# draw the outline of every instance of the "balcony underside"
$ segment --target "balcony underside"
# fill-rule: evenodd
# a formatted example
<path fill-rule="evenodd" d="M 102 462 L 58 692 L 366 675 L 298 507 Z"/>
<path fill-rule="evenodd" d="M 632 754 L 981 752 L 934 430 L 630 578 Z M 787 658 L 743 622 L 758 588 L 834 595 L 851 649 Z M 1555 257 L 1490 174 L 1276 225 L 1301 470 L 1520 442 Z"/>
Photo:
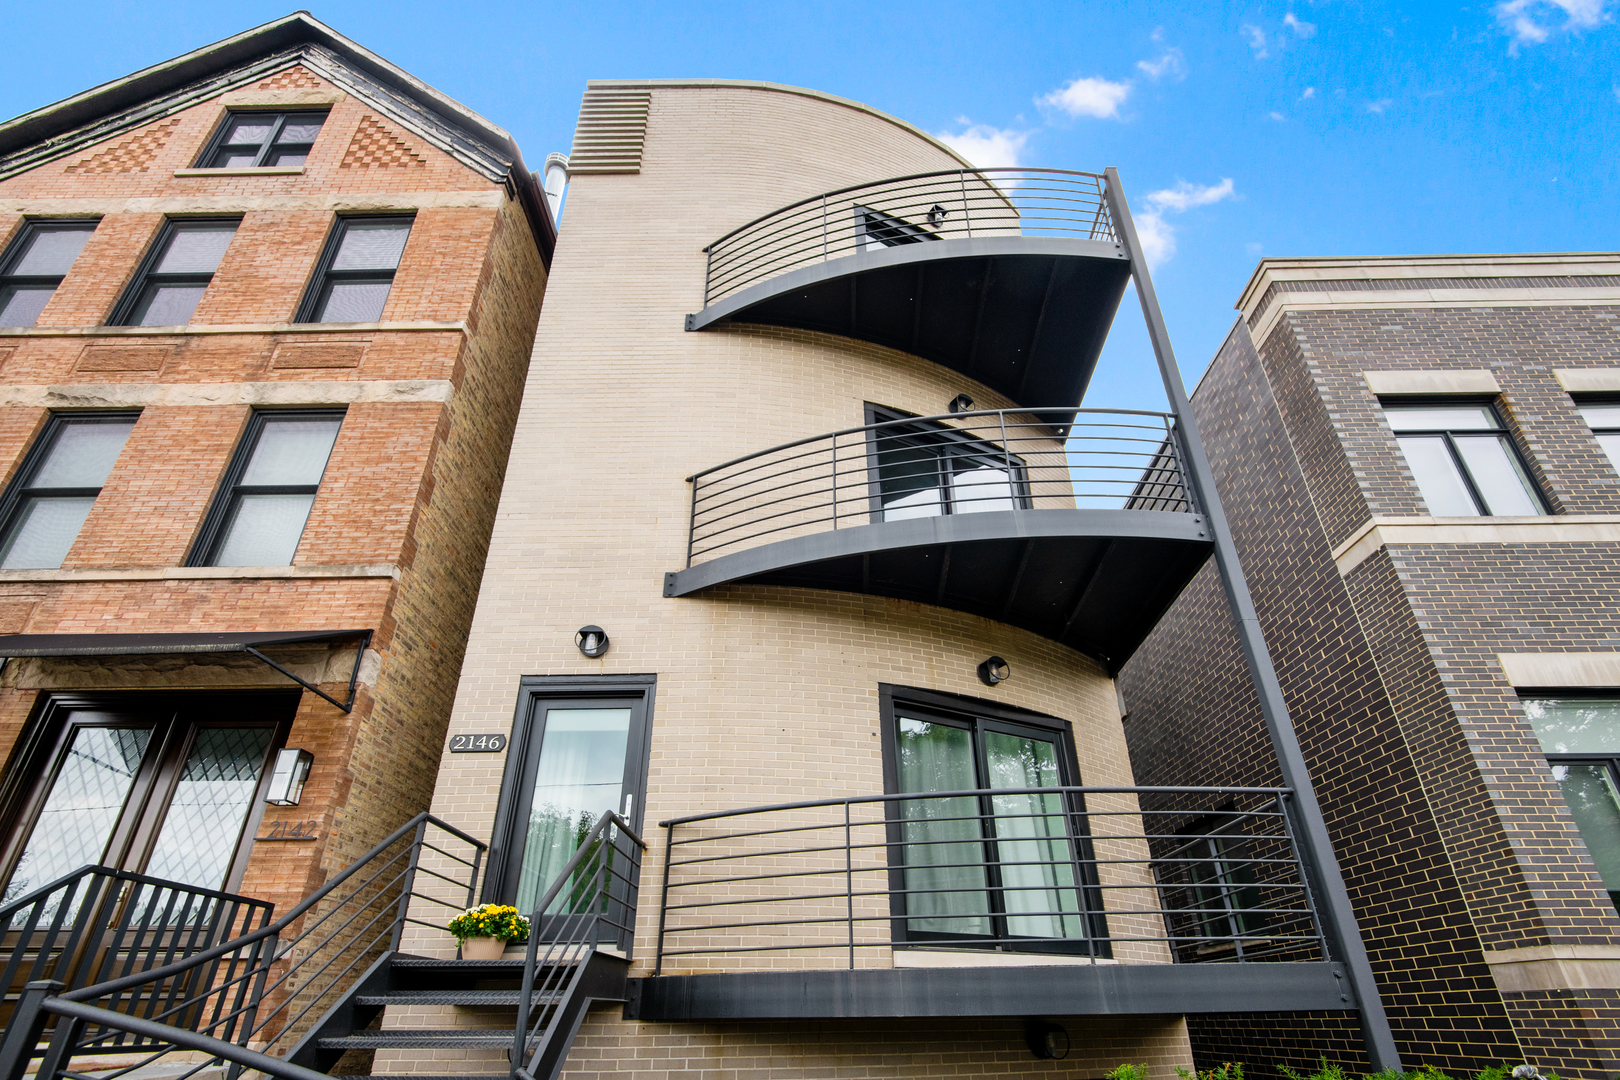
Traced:
<path fill-rule="evenodd" d="M 1342 1011 L 1355 1009 L 1340 963 L 1297 962 L 1293 963 L 1110 965 L 797 971 L 663 976 L 631 980 L 627 1016 L 647 1022 L 749 1019 L 1143 1015 L 1256 1012 Z"/>
<path fill-rule="evenodd" d="M 1113 673 L 1125 662 L 1207 558 L 1212 546 L 1202 515 L 1136 510 L 1043 509 L 991 512 L 874 523 L 780 541 L 718 557 L 666 576 L 665 596 L 685 596 L 719 584 L 744 583 L 820 588 L 930 603 L 1007 623 L 1034 632 L 1097 658 Z"/>
<path fill-rule="evenodd" d="M 723 298 L 687 319 L 688 330 L 703 330 L 725 321 L 799 328 L 842 335 L 905 351 L 948 367 L 988 386 L 1022 406 L 1080 403 L 1129 278 L 1130 266 L 1122 247 L 1111 242 L 1058 238 L 1002 236 L 905 244 L 838 258 L 782 274 Z"/>

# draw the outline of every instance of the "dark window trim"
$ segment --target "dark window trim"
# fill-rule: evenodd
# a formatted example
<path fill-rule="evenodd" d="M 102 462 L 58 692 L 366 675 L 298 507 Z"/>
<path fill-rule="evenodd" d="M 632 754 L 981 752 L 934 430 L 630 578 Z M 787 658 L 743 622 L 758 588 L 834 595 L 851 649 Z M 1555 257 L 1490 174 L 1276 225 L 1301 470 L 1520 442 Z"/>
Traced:
<path fill-rule="evenodd" d="M 543 734 L 535 720 L 538 703 L 548 699 L 638 699 L 639 715 L 632 715 L 630 740 L 626 748 L 626 766 L 630 790 L 635 800 L 627 820 L 646 839 L 643 825 L 657 678 L 656 674 L 596 676 L 524 676 L 520 680 L 491 837 L 481 903 L 513 903 L 525 832 L 518 821 L 520 803 L 529 796 L 521 790 L 531 756 L 538 750 Z"/>
<path fill-rule="evenodd" d="M 323 115 L 322 130 L 330 116 L 331 109 L 329 105 L 313 105 L 307 108 L 290 109 L 283 107 L 258 107 L 228 108 L 195 161 L 195 168 L 225 168 L 208 164 L 225 144 L 224 139 L 234 117 L 254 114 L 275 116 L 269 138 L 262 144 L 253 164 L 249 166 L 235 166 L 235 168 L 253 168 L 266 167 L 262 163 L 272 150 L 277 149 L 277 140 L 289 116 L 319 114 Z M 308 146 L 312 152 L 314 142 L 289 144 L 288 146 Z"/>
<path fill-rule="evenodd" d="M 1497 426 L 1493 428 L 1419 429 L 1395 431 L 1385 411 L 1382 418 L 1397 442 L 1404 436 L 1442 437 L 1452 462 L 1481 517 L 1492 517 L 1487 505 L 1455 444 L 1454 432 L 1470 435 L 1496 435 L 1505 437 L 1511 449 L 1514 461 L 1522 471 L 1535 500 L 1545 515 L 1553 515 L 1555 510 L 1537 478 L 1537 472 L 1523 450 L 1518 433 L 1505 423 L 1497 395 L 1430 395 L 1381 395 L 1377 398 L 1381 411 L 1391 407 L 1454 407 L 1483 406 L 1488 409 Z"/>
<path fill-rule="evenodd" d="M 110 326 L 130 325 L 129 321 L 167 246 L 178 224 L 205 223 L 233 223 L 239 227 L 243 219 L 241 215 L 211 215 L 195 217 L 166 217 L 155 237 L 149 245 L 129 283 L 127 284 L 106 323 Z M 206 286 L 211 283 L 217 271 L 206 274 L 194 273 L 161 275 L 164 281 L 179 283 L 200 283 Z"/>
<path fill-rule="evenodd" d="M 887 804 L 886 840 L 890 847 L 888 877 L 891 913 L 891 941 L 897 946 L 913 944 L 1028 952 L 1090 955 L 1103 958 L 1111 957 L 1105 910 L 1095 872 L 1095 855 L 1087 836 L 1084 799 L 1072 796 L 1066 811 L 1077 858 L 1075 870 L 1082 906 L 1078 916 L 1086 922 L 1089 940 L 1077 940 L 1072 949 L 1053 942 L 1024 943 L 1020 938 L 1001 935 L 984 937 L 911 934 L 906 916 L 904 871 L 897 854 L 903 841 L 898 801 Z M 1082 786 L 1072 724 L 1060 718 L 980 698 L 885 683 L 879 683 L 880 742 L 885 795 L 900 794 L 896 724 L 896 706 L 912 705 L 924 713 L 938 714 L 941 719 L 970 724 L 975 734 L 975 768 L 980 767 L 977 734 L 983 724 L 1034 729 L 1057 735 L 1060 746 L 1059 766 L 1064 787 Z M 989 814 L 988 804 L 980 811 Z"/>
<path fill-rule="evenodd" d="M 16 523 L 16 516 L 24 499 L 28 497 L 98 497 L 103 488 L 31 488 L 30 481 L 54 445 L 58 433 L 67 422 L 82 419 L 129 420 L 137 423 L 142 410 L 122 410 L 55 411 L 49 414 L 0 498 L 0 545 L 4 545 Z"/>
<path fill-rule="evenodd" d="M 1583 686 L 1578 688 L 1560 687 L 1515 687 L 1515 694 L 1522 702 L 1528 699 L 1583 699 L 1614 700 L 1620 697 L 1620 686 L 1612 687 Z M 1611 753 L 1596 752 L 1576 753 L 1550 753 L 1540 750 L 1540 755 L 1549 766 L 1563 764 L 1606 765 L 1617 788 L 1620 788 L 1620 746 Z M 1617 911 L 1620 912 L 1620 892 L 1610 890 L 1608 894 Z"/>
<path fill-rule="evenodd" d="M 868 401 L 863 405 L 867 425 L 913 420 L 914 431 L 905 431 L 903 435 L 937 442 L 947 453 L 995 460 L 1012 467 L 1014 499 L 1019 509 L 1031 509 L 1033 504 L 1027 464 L 1022 457 L 991 441 L 942 423 L 921 420 L 914 414 Z M 867 460 L 870 516 L 873 524 L 884 521 L 878 439 L 892 435 L 902 438 L 902 427 L 898 424 L 885 432 L 870 430 L 867 435 Z M 942 517 L 961 513 L 953 508 L 952 489 L 948 481 L 942 488 Z"/>
<path fill-rule="evenodd" d="M 1611 406 L 1620 405 L 1620 393 L 1608 392 L 1578 392 L 1569 394 L 1577 409 L 1587 406 Z M 1593 427 L 1583 415 L 1579 417 L 1592 434 L 1620 434 L 1620 425 L 1600 427 Z"/>
<path fill-rule="evenodd" d="M 243 490 L 240 480 L 258 444 L 266 419 L 293 417 L 335 417 L 346 420 L 346 407 L 314 408 L 255 408 L 250 415 L 228 466 L 221 480 L 184 565 L 189 566 L 210 566 L 217 555 L 217 548 L 222 539 L 223 528 L 235 501 L 235 496 L 245 490 L 251 494 L 311 494 L 310 485 L 258 486 Z M 318 495 L 320 484 L 316 483 L 313 493 Z"/>
<path fill-rule="evenodd" d="M 337 216 L 329 232 L 327 239 L 293 319 L 294 323 L 315 323 L 328 281 L 347 280 L 386 279 L 391 286 L 397 276 L 397 267 L 387 272 L 376 270 L 336 271 L 331 269 L 350 221 L 395 221 L 408 222 L 414 231 L 415 213 L 345 214 Z"/>
<path fill-rule="evenodd" d="M 31 285 L 36 286 L 48 284 L 54 289 L 59 288 L 67 273 L 60 275 L 13 275 L 12 268 L 21 259 L 26 246 L 26 241 L 37 232 L 65 228 L 83 228 L 88 226 L 92 235 L 99 224 L 101 218 L 30 218 L 22 222 L 0 257 L 0 288 L 13 285 Z"/>
<path fill-rule="evenodd" d="M 891 247 L 937 240 L 941 238 L 922 227 L 895 216 L 865 205 L 856 204 L 853 209 L 857 242 L 861 250 L 865 250 L 867 244 L 876 244 L 885 247 Z"/>
<path fill-rule="evenodd" d="M 261 777 L 237 839 L 236 850 L 220 891 L 236 891 L 242 882 L 265 810 L 264 801 L 276 752 L 287 745 L 301 691 L 260 689 L 243 691 L 122 691 L 105 694 L 75 691 L 41 693 L 5 765 L 4 780 L 0 784 L 0 883 L 8 882 L 61 763 L 61 750 L 72 731 L 81 726 L 110 726 L 117 721 L 74 723 L 67 718 L 75 709 L 150 716 L 162 743 L 147 749 L 130 796 L 141 803 L 126 803 L 109 845 L 109 866 L 145 862 L 164 820 L 152 817 L 152 802 L 171 798 L 178 775 L 175 757 L 182 766 L 190 745 L 183 728 L 218 726 L 275 725 Z M 219 718 L 198 719 L 210 703 L 218 702 Z M 255 716 L 240 717 L 243 707 L 254 710 Z"/>

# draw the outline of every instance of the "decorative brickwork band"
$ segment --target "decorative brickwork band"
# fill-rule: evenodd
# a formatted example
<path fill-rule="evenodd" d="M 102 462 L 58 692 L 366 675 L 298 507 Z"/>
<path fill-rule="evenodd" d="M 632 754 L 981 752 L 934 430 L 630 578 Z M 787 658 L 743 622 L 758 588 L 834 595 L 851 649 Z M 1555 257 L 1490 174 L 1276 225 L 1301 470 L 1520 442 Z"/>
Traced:
<path fill-rule="evenodd" d="M 341 168 L 370 168 L 425 167 L 425 159 L 385 127 L 372 115 L 363 117 L 340 164 Z"/>
<path fill-rule="evenodd" d="M 572 174 L 603 173 L 639 173 L 649 111 L 651 93 L 645 90 L 611 90 L 591 89 L 585 93 L 570 156 L 569 168 Z"/>
<path fill-rule="evenodd" d="M 311 88 L 320 88 L 324 86 L 323 82 L 307 69 L 301 66 L 292 66 L 264 80 L 257 85 L 257 89 L 268 90 Z"/>
<path fill-rule="evenodd" d="M 104 174 L 113 173 L 145 172 L 182 120 L 177 117 L 168 121 L 151 126 L 103 151 L 67 167 L 66 173 Z"/>

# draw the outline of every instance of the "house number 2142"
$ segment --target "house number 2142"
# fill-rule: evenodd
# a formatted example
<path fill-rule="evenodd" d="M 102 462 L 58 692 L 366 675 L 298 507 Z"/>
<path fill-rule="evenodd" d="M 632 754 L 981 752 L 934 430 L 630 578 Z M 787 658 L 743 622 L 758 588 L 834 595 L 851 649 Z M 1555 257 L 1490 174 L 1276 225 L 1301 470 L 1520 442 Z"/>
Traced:
<path fill-rule="evenodd" d="M 459 753 L 499 752 L 505 749 L 507 742 L 507 736 L 503 734 L 461 734 L 452 736 L 450 750 Z"/>

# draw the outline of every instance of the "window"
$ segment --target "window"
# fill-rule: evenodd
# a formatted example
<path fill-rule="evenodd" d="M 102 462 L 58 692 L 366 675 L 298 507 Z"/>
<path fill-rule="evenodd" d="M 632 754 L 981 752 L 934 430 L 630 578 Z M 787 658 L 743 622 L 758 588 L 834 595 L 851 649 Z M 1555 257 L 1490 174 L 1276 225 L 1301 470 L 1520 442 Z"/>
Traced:
<path fill-rule="evenodd" d="M 1526 516 L 1546 514 L 1546 509 L 1526 473 L 1494 408 L 1488 403 L 1384 404 L 1384 411 L 1432 516 Z"/>
<path fill-rule="evenodd" d="M 235 566 L 291 565 L 343 418 L 342 411 L 302 410 L 255 412 L 225 479 L 223 489 L 201 532 L 192 565 Z"/>
<path fill-rule="evenodd" d="M 1016 942 L 1045 951 L 1093 951 L 1103 948 L 1106 932 L 1094 884 L 1087 880 L 1085 840 L 1074 825 L 1082 808 L 1075 794 L 1061 790 L 1079 783 L 1066 723 L 924 691 L 883 687 L 886 790 L 920 797 L 894 802 L 889 834 L 891 859 L 903 885 L 893 893 L 894 940 L 978 943 Z M 965 790 L 980 794 L 930 796 Z M 1028 789 L 1054 788 L 1049 795 Z"/>
<path fill-rule="evenodd" d="M 98 224 L 94 221 L 47 221 L 26 223 L 0 263 L 0 327 L 32 327 Z"/>
<path fill-rule="evenodd" d="M 1620 910 L 1620 698 L 1572 697 L 1525 698 L 1524 707 L 1588 850 L 1615 905 Z"/>
<path fill-rule="evenodd" d="M 236 219 L 168 220 L 110 321 L 112 325 L 176 326 L 188 323 L 234 235 L 239 223 Z"/>
<path fill-rule="evenodd" d="M 326 117 L 324 112 L 282 113 L 260 112 L 232 112 L 201 159 L 200 168 L 290 167 L 303 165 Z"/>
<path fill-rule="evenodd" d="M 1030 507 L 1025 462 L 1018 456 L 960 429 L 928 422 L 903 422 L 903 414 L 868 406 L 869 423 L 884 425 L 871 429 L 869 449 L 876 480 L 874 519 L 887 521 L 954 514 L 1021 509 Z"/>
<path fill-rule="evenodd" d="M 372 322 L 380 320 L 412 223 L 411 217 L 339 217 L 320 260 L 313 283 L 297 317 L 297 322 Z"/>
<path fill-rule="evenodd" d="M 1620 402 L 1590 402 L 1579 405 L 1580 412 L 1617 471 L 1620 471 Z"/>
<path fill-rule="evenodd" d="M 54 415 L 20 469 L 19 476 L 0 503 L 0 515 L 4 521 L 4 540 L 0 544 L 0 569 L 47 569 L 61 566 L 124 445 L 138 414 L 130 413 Z"/>
<path fill-rule="evenodd" d="M 857 249 L 863 251 L 923 242 L 940 239 L 926 229 L 889 214 L 864 206 L 857 205 L 853 208 Z M 946 212 L 942 207 L 936 206 L 929 211 L 928 220 L 931 227 L 944 219 Z"/>

